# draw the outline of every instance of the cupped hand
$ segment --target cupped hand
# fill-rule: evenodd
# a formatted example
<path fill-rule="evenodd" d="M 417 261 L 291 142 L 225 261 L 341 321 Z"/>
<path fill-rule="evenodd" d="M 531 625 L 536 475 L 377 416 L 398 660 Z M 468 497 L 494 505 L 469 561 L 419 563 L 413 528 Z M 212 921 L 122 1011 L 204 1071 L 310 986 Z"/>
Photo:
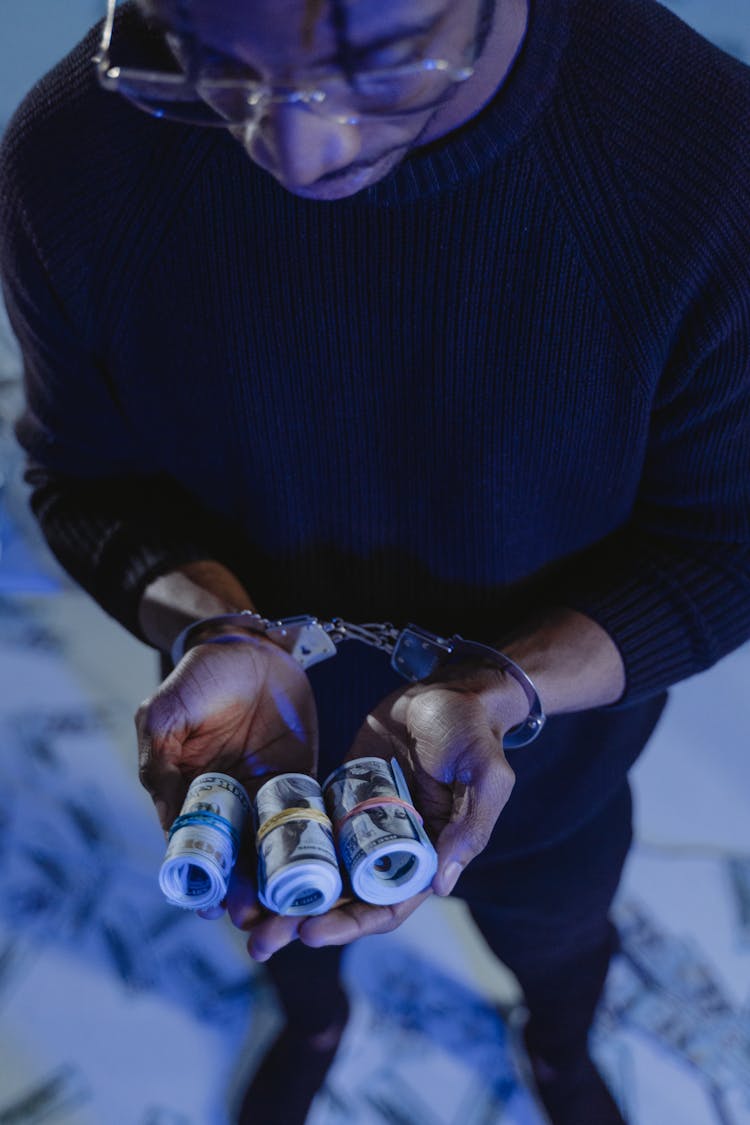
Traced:
<path fill-rule="evenodd" d="M 163 829 L 167 829 L 178 815 L 190 782 L 201 773 L 212 771 L 227 773 L 245 786 L 252 796 L 267 775 L 282 772 L 314 773 L 317 763 L 317 716 L 311 688 L 302 668 L 284 651 L 266 639 L 249 637 L 247 641 L 199 644 L 189 651 L 152 696 L 142 703 L 136 715 L 139 752 L 139 777 L 154 801 Z"/>
<path fill-rule="evenodd" d="M 393 931 L 433 892 L 449 895 L 466 865 L 483 850 L 514 785 L 514 775 L 503 751 L 503 734 L 525 718 L 529 704 L 517 683 L 496 669 L 457 665 L 442 669 L 439 677 L 394 692 L 371 711 L 355 739 L 347 760 L 369 756 L 397 758 L 403 769 L 416 807 L 420 812 L 438 853 L 438 870 L 430 888 L 398 905 L 377 906 L 354 900 L 342 902 L 324 915 L 303 918 L 267 917 L 229 906 L 236 924 L 251 932 L 247 947 L 256 960 L 265 960 L 295 937 L 311 947 L 346 944 L 362 936 Z"/>

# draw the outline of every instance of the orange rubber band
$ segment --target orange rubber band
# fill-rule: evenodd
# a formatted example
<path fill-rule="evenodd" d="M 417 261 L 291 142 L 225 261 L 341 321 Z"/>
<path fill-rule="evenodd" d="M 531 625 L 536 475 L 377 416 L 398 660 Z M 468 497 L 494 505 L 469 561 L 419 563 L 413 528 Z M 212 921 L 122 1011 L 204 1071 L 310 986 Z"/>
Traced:
<path fill-rule="evenodd" d="M 335 828 L 337 834 L 346 822 L 353 816 L 370 808 L 394 805 L 402 807 L 413 813 L 421 825 L 423 824 L 423 818 L 414 806 L 398 797 L 383 796 L 369 799 L 362 802 L 354 807 L 342 818 L 336 823 Z"/>

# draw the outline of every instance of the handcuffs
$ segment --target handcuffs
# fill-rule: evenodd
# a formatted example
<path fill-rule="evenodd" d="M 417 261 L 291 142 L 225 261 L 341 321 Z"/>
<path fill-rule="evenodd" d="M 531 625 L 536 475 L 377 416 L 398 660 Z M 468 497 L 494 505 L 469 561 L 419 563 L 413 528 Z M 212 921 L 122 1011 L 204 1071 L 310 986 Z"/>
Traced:
<path fill-rule="evenodd" d="M 171 650 L 172 663 L 176 666 L 185 654 L 192 633 L 208 623 L 239 626 L 244 630 L 265 635 L 295 659 L 304 670 L 336 655 L 339 645 L 348 640 L 354 640 L 379 650 L 389 656 L 392 669 L 408 681 L 415 682 L 427 678 L 439 667 L 467 657 L 482 659 L 489 665 L 505 671 L 520 684 L 527 697 L 529 712 L 525 720 L 504 735 L 503 742 L 505 748 L 515 749 L 529 744 L 540 734 L 546 719 L 537 691 L 531 679 L 510 657 L 487 645 L 463 639 L 458 633 L 446 639 L 412 624 L 401 630 L 390 623 L 351 624 L 337 617 L 324 622 L 309 614 L 274 620 L 267 619 L 252 611 L 246 610 L 235 614 L 220 615 L 191 623 L 177 638 Z M 245 639 L 246 633 L 234 634 L 230 632 L 207 638 L 206 643 L 224 643 Z"/>

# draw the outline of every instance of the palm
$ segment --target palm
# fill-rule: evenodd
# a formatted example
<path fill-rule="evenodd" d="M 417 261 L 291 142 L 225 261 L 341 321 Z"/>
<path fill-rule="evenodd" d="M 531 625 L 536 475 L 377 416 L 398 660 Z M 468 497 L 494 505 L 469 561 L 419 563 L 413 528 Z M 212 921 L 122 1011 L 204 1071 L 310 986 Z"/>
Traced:
<path fill-rule="evenodd" d="M 306 677 L 290 657 L 267 643 L 250 644 L 197 645 L 140 710 L 137 721 L 141 738 L 141 774 L 143 782 L 156 798 L 164 795 L 158 791 L 166 787 L 170 815 L 177 815 L 173 804 L 197 774 L 211 770 L 229 773 L 253 792 L 267 774 L 281 772 L 314 772 L 317 755 L 317 726 L 314 703 Z"/>

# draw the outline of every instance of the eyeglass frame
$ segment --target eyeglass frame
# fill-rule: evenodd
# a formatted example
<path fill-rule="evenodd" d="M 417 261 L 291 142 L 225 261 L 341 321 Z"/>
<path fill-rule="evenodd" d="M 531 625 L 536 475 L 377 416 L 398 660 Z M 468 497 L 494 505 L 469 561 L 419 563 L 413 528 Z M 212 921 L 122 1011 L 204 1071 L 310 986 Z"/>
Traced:
<path fill-rule="evenodd" d="M 203 102 L 198 84 L 184 73 L 126 67 L 112 66 L 110 53 L 118 0 L 107 0 L 107 10 L 98 51 L 92 58 L 100 87 L 109 92 L 118 93 L 144 112 L 157 118 L 212 128 L 222 128 L 255 122 L 266 105 L 300 105 L 314 112 L 329 97 L 324 90 L 313 86 L 304 88 L 237 79 L 213 79 L 203 84 L 217 90 L 257 90 L 256 98 L 247 98 L 247 105 L 255 111 L 242 121 L 222 120 L 218 114 L 216 120 L 196 120 L 154 112 L 121 89 L 120 82 L 127 74 L 137 81 L 160 83 L 171 86 L 175 95 L 184 90 L 191 101 Z M 416 62 L 360 72 L 361 76 L 386 78 L 435 71 L 445 74 L 452 84 L 459 84 L 469 79 L 475 72 L 474 64 L 458 66 L 443 58 L 426 57 Z M 324 112 L 318 115 L 339 124 L 357 125 L 365 118 L 377 119 L 400 118 L 428 112 L 442 103 L 438 100 L 431 105 L 386 112 L 329 117 Z M 342 77 L 338 71 L 312 73 L 317 81 Z M 166 102 L 179 100 L 179 96 L 165 97 Z"/>

